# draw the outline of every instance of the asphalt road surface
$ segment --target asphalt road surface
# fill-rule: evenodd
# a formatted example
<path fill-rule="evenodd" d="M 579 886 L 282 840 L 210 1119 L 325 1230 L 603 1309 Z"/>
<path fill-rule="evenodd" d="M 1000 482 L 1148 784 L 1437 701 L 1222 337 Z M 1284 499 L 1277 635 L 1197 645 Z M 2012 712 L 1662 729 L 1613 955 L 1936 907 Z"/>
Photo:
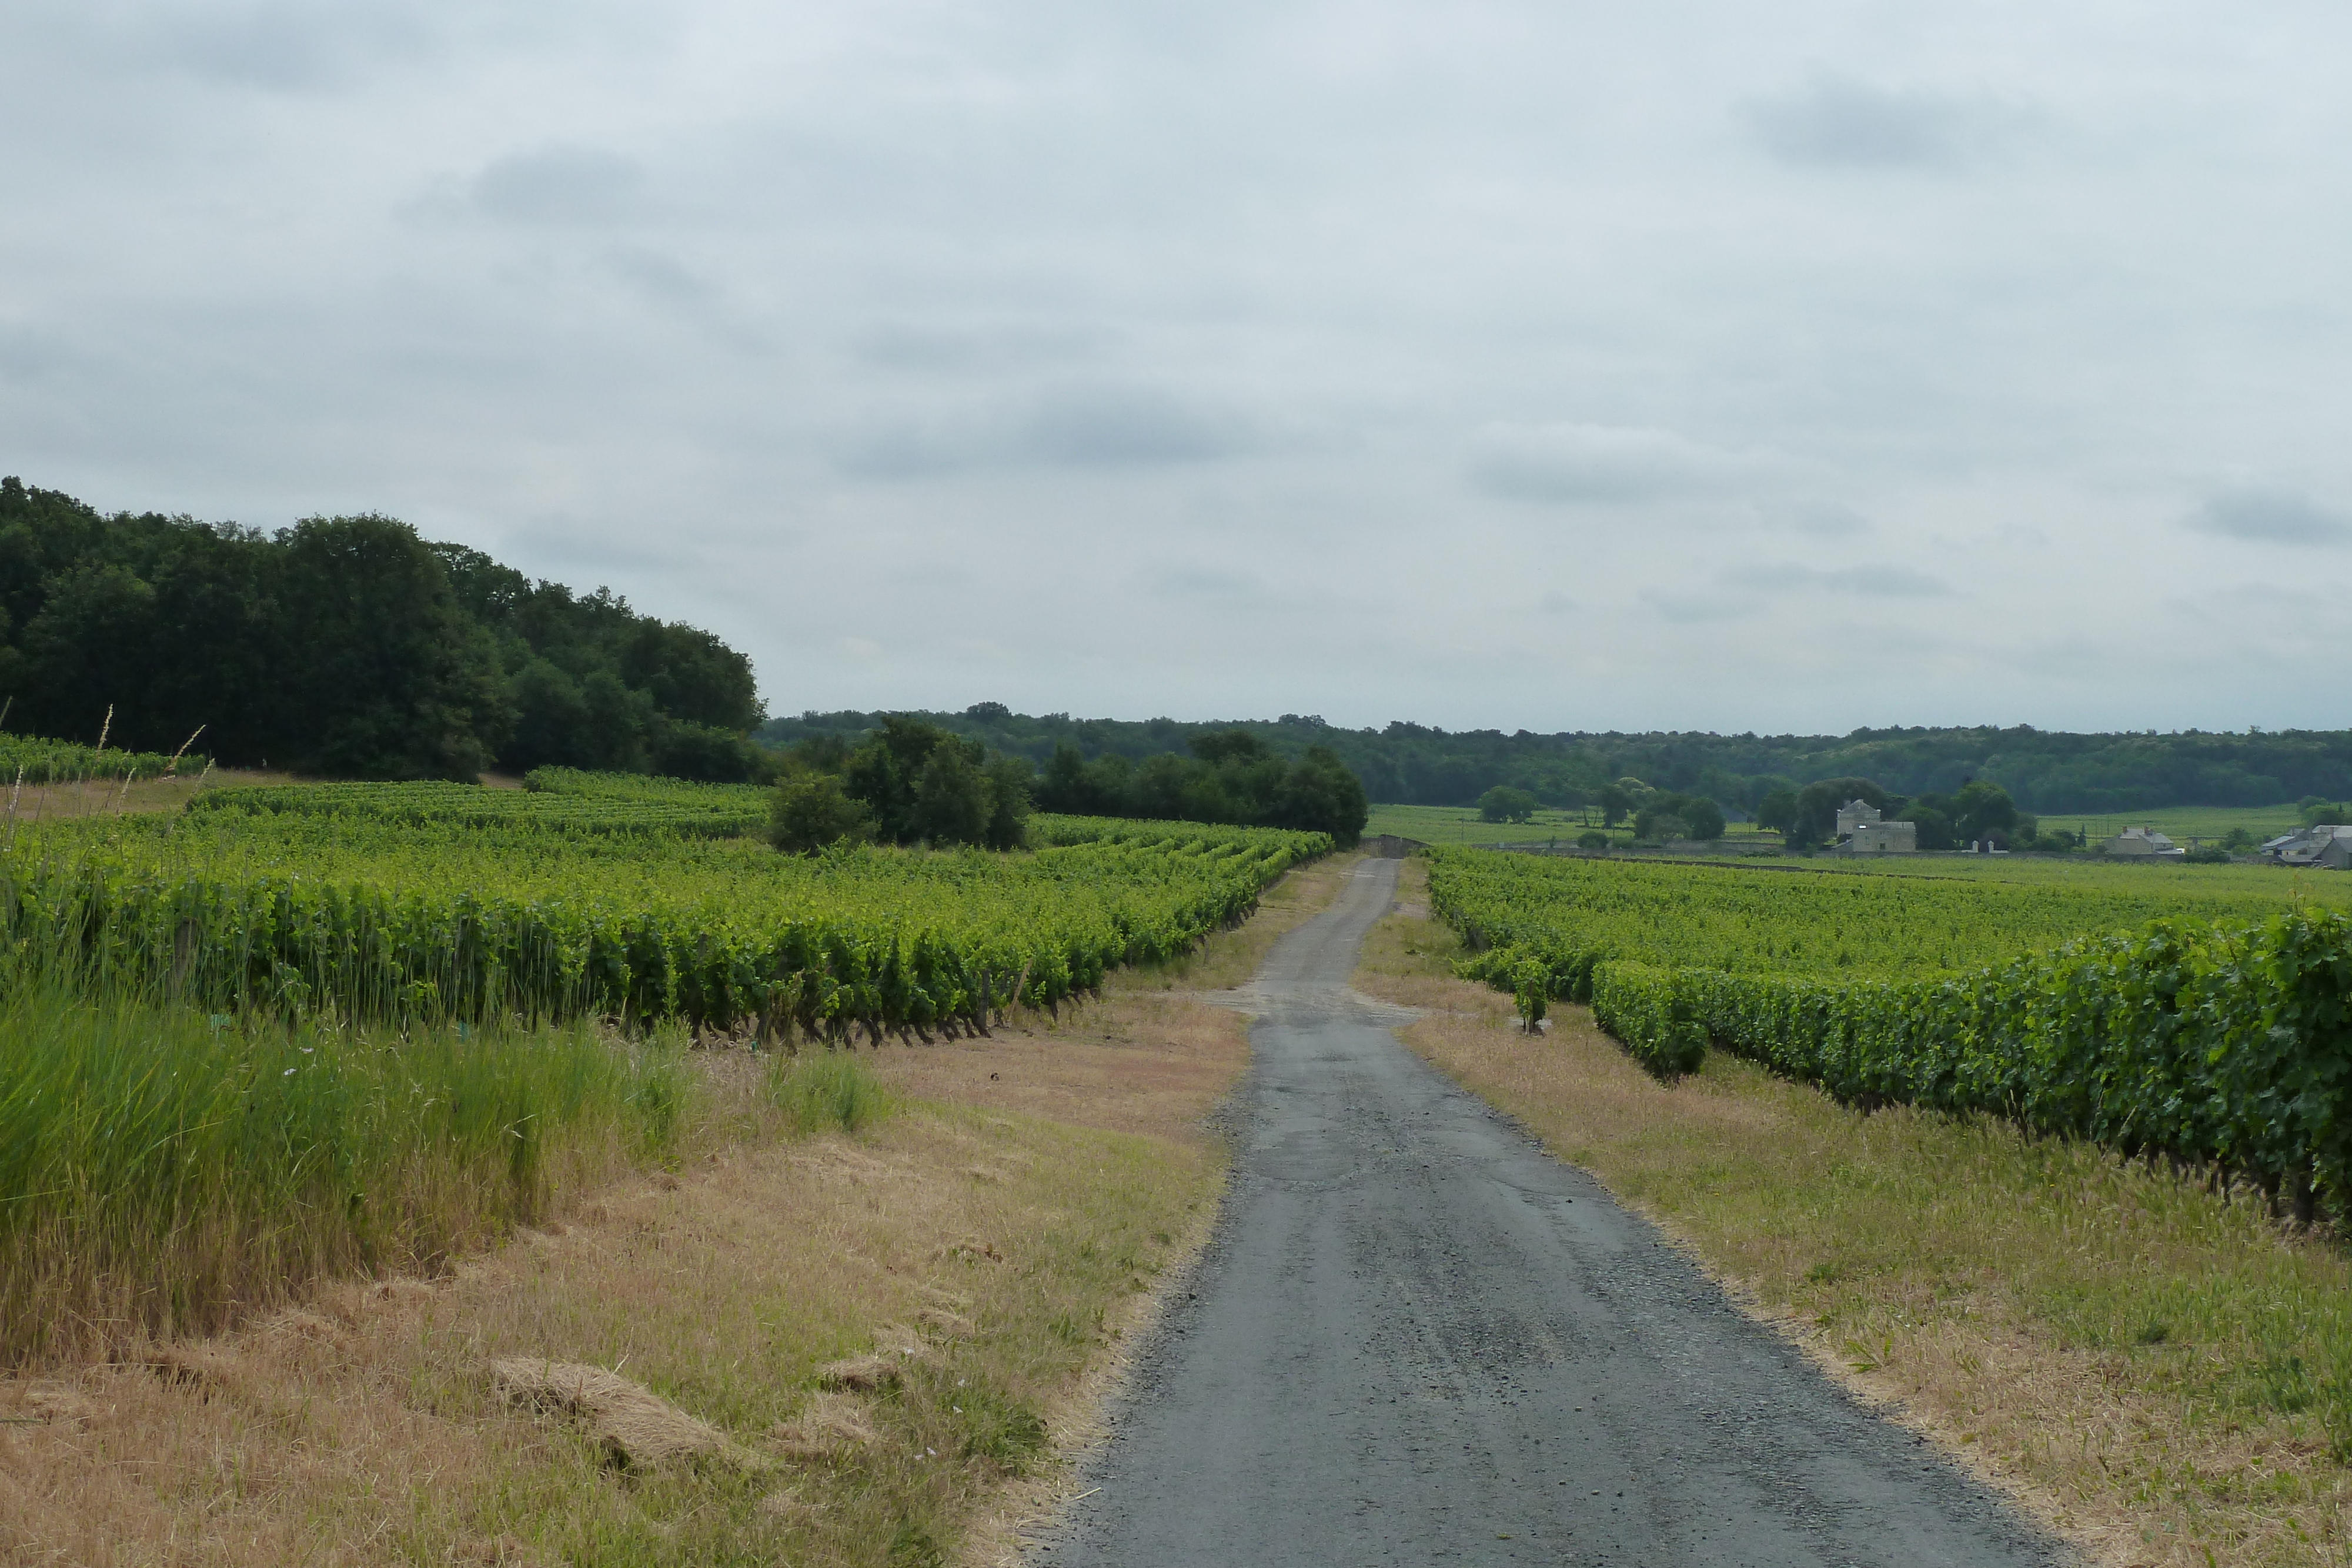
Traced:
<path fill-rule="evenodd" d="M 1237 1173 L 1213 1243 L 1143 1362 L 1083 1497 L 1030 1562 L 1123 1568 L 1464 1563 L 1643 1565 L 1993 1565 L 2063 1563 L 2074 1560 L 1919 1439 L 1861 1409 L 1790 1348 L 1745 1318 L 1652 1228 L 1412 1054 L 1391 1033 L 1398 1015 L 1347 988 L 1362 935 L 1391 905 L 1398 862 L 1363 862 L 1333 909 L 1283 938 L 1253 987 L 1255 1063 L 1241 1097 Z"/>

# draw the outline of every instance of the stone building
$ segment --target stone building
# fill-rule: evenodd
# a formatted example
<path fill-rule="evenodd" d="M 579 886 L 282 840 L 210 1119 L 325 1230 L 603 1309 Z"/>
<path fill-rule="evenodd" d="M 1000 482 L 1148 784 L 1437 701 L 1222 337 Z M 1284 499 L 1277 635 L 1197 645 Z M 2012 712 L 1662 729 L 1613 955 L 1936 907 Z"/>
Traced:
<path fill-rule="evenodd" d="M 2178 846 L 2167 836 L 2151 828 L 2127 828 L 2114 838 L 2104 841 L 2108 853 L 2121 856 L 2178 858 L 2185 856 L 2185 850 Z"/>
<path fill-rule="evenodd" d="M 2265 842 L 2262 849 L 2266 857 L 2284 865 L 2352 870 L 2352 825 L 2323 824 L 2303 829 Z"/>
<path fill-rule="evenodd" d="M 1858 823 L 1843 846 L 1850 853 L 1910 853 L 1917 852 L 1916 824 L 1909 821 L 1881 821 Z"/>
<path fill-rule="evenodd" d="M 1886 821 L 1880 809 L 1858 799 L 1839 807 L 1836 819 L 1839 851 L 1851 853 L 1916 853 L 1916 824 L 1908 821 Z"/>

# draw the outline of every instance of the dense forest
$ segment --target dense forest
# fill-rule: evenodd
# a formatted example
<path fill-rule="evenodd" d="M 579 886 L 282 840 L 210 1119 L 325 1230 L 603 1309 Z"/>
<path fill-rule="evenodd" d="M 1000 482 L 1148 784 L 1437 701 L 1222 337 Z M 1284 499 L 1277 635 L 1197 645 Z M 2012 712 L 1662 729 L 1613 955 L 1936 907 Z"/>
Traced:
<path fill-rule="evenodd" d="M 1311 747 L 1325 747 L 1359 777 L 1373 801 L 1469 806 L 1496 784 L 1525 789 L 1544 804 L 1574 807 L 1594 803 L 1610 782 L 1630 776 L 1667 790 L 1705 797 L 1746 814 L 1775 792 L 1829 779 L 1864 776 L 1903 796 L 1954 795 L 1972 779 L 1999 784 L 2020 808 L 2035 812 L 2124 811 L 2182 805 L 2268 805 L 2311 796 L 2352 796 L 2352 730 L 2299 730 L 2268 733 L 2068 734 L 2024 727 L 1860 729 L 1843 737 L 1462 731 L 1395 722 L 1381 729 L 1345 729 L 1294 714 L 1271 721 L 1127 721 L 1013 714 L 1003 704 L 981 703 L 959 714 L 924 713 L 920 718 L 1043 766 L 1066 744 L 1087 760 L 1116 756 L 1135 766 L 1154 756 L 1189 753 L 1193 737 L 1239 729 L 1256 737 L 1276 756 L 1297 759 Z M 772 745 L 825 733 L 853 739 L 877 727 L 881 716 L 844 711 L 772 720 L 757 733 Z"/>
<path fill-rule="evenodd" d="M 170 753 L 203 726 L 198 748 L 224 762 L 349 777 L 470 779 L 492 766 L 519 770 L 548 763 L 722 780 L 766 777 L 773 755 L 745 738 L 763 716 L 748 659 L 708 632 L 641 614 L 604 589 L 586 595 L 526 577 L 467 547 L 426 542 L 409 526 L 378 516 L 309 519 L 274 532 L 156 514 L 104 516 L 71 497 L 0 479 L 0 686 L 10 730 L 92 741 L 111 709 L 110 745 Z"/>

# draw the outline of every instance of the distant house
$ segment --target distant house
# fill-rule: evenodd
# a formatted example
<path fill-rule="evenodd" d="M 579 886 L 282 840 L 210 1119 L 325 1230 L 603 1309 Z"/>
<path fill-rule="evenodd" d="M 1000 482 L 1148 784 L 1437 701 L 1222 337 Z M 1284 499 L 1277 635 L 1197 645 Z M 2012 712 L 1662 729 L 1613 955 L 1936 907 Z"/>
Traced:
<path fill-rule="evenodd" d="M 1840 807 L 1835 819 L 1840 851 L 1851 853 L 1917 852 L 1916 824 L 1911 821 L 1885 821 L 1879 809 L 1857 799 Z"/>
<path fill-rule="evenodd" d="M 1911 853 L 1917 852 L 1917 824 L 1909 821 L 1859 822 L 1841 847 L 1850 853 Z"/>
<path fill-rule="evenodd" d="M 2352 869 L 2352 825 L 2322 824 L 2305 828 L 2267 841 L 2261 847 L 2265 856 L 2278 863 L 2294 866 Z"/>
<path fill-rule="evenodd" d="M 2187 852 L 2167 836 L 2150 828 L 2127 828 L 2114 838 L 2105 841 L 2104 847 L 2109 853 L 2119 856 L 2165 858 L 2183 858 Z"/>

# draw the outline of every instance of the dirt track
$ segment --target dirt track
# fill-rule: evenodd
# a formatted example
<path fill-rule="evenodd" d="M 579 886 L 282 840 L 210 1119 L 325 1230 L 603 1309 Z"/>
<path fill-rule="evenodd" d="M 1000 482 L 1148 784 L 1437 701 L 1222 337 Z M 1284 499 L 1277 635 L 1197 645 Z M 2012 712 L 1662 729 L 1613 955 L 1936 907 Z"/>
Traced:
<path fill-rule="evenodd" d="M 2072 1559 L 1917 1438 L 1863 1411 L 1793 1350 L 1744 1316 L 1649 1227 L 1395 1040 L 1392 1012 L 1347 988 L 1360 941 L 1393 898 L 1397 862 L 1364 862 L 1330 911 L 1283 938 L 1253 987 L 1255 1062 L 1242 1095 L 1239 1166 L 1216 1240 L 1143 1364 L 1085 1497 L 1034 1563 L 1148 1566 L 1415 1563 L 1977 1565 L 2063 1563 Z"/>

